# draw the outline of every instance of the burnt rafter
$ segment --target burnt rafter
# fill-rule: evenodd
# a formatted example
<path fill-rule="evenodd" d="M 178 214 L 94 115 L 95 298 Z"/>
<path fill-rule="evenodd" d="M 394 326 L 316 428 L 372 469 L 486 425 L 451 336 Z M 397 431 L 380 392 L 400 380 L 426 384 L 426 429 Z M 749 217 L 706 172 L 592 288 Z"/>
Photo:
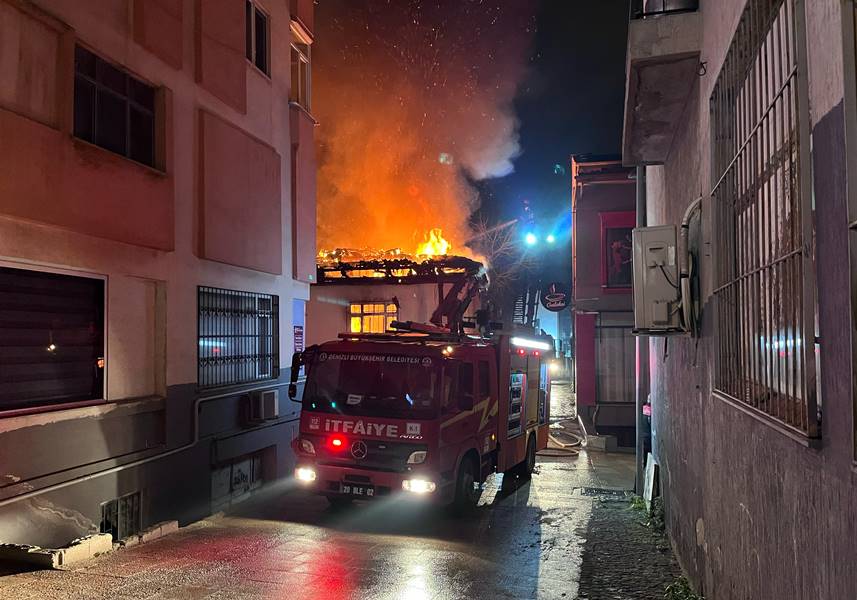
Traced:
<path fill-rule="evenodd" d="M 484 268 L 481 262 L 458 256 L 444 256 L 420 261 L 409 258 L 382 258 L 344 262 L 340 261 L 317 265 L 317 281 L 318 285 L 369 284 L 382 284 L 397 283 L 401 284 L 444 283 L 457 281 L 463 276 L 478 275 Z"/>

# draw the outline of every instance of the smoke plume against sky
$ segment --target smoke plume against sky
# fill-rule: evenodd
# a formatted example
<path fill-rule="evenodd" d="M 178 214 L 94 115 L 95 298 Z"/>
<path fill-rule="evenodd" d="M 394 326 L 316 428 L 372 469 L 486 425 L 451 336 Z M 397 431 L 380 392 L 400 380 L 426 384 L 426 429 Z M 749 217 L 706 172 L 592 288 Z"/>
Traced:
<path fill-rule="evenodd" d="M 318 225 L 319 247 L 400 248 L 411 253 L 432 227 L 441 227 L 456 253 L 470 236 L 468 219 L 479 199 L 468 181 L 505 176 L 513 170 L 512 161 L 520 151 L 512 100 L 525 72 L 529 44 L 535 28 L 534 0 L 322 0 L 318 6 L 316 41 L 313 48 L 313 109 L 319 121 Z"/>

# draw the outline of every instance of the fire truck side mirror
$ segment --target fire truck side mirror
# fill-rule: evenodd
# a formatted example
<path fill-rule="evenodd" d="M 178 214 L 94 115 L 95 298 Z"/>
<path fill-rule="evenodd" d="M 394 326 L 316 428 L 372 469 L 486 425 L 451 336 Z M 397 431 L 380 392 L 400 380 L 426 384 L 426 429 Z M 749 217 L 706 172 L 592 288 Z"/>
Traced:
<path fill-rule="evenodd" d="M 292 359 L 292 363 L 290 373 L 290 382 L 288 388 L 288 396 L 293 401 L 300 402 L 296 400 L 297 396 L 297 382 L 303 362 L 303 352 L 294 352 Z"/>

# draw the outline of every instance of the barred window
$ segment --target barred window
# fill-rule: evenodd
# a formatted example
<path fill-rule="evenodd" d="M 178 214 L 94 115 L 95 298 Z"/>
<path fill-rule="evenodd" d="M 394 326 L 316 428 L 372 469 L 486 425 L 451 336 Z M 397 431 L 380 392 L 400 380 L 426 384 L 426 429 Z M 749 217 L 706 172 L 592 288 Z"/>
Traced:
<path fill-rule="evenodd" d="M 398 309 L 395 303 L 374 302 L 372 303 L 351 303 L 349 311 L 349 333 L 384 333 L 389 329 L 393 321 L 397 319 Z"/>
<path fill-rule="evenodd" d="M 276 379 L 279 375 L 279 296 L 207 287 L 198 287 L 198 386 L 203 387 L 216 387 Z"/>
<path fill-rule="evenodd" d="M 817 368 L 813 210 L 810 180 L 808 102 L 803 4 L 798 0 L 748 0 L 710 99 L 713 144 L 712 199 L 714 225 L 717 358 L 715 388 L 723 395 L 744 404 L 806 437 L 818 436 L 816 372 Z"/>

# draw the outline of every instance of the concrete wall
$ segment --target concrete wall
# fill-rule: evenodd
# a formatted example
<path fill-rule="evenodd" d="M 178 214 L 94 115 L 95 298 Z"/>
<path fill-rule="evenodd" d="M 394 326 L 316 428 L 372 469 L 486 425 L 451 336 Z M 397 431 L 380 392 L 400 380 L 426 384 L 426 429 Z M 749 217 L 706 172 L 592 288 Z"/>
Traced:
<path fill-rule="evenodd" d="M 651 340 L 653 450 L 660 464 L 668 530 L 683 566 L 708 599 L 857 598 L 857 575 L 851 567 L 857 548 L 857 516 L 853 504 L 857 489 L 853 444 L 855 420 L 852 398 L 850 306 L 848 252 L 847 179 L 855 176 L 847 168 L 845 123 L 855 121 L 855 107 L 843 103 L 843 47 L 853 54 L 853 39 L 843 43 L 843 32 L 852 16 L 851 2 L 816 0 L 800 3 L 806 7 L 816 223 L 821 363 L 822 429 L 819 447 L 810 447 L 713 395 L 714 321 L 710 305 L 712 286 L 711 246 L 719 242 L 710 236 L 711 201 L 706 198 L 703 209 L 701 282 L 703 290 L 702 338 L 671 338 L 666 356 L 664 340 Z M 707 62 L 707 75 L 698 79 L 665 166 L 648 168 L 649 224 L 677 223 L 689 202 L 710 190 L 709 97 L 745 3 L 741 0 L 700 3 L 704 22 L 701 60 Z"/>
<path fill-rule="evenodd" d="M 98 527 L 100 503 L 139 490 L 143 498 L 143 526 L 171 517 L 186 521 L 206 515 L 212 507 L 212 473 L 248 454 L 265 455 L 264 478 L 270 480 L 289 473 L 292 458 L 289 446 L 300 408 L 280 390 L 280 417 L 260 425 L 244 419 L 250 388 L 283 386 L 289 378 L 285 367 L 279 379 L 262 385 L 205 391 L 197 390 L 197 285 L 275 294 L 280 297 L 280 364 L 289 365 L 293 346 L 292 299 L 309 299 L 309 286 L 293 277 L 291 156 L 294 138 L 289 122 L 290 3 L 258 0 L 271 21 L 271 77 L 262 74 L 244 58 L 244 1 L 142 0 L 36 0 L 0 0 L 0 225 L 0 264 L 101 277 L 106 280 L 106 402 L 31 415 L 0 415 L 0 541 L 49 542 Z M 151 169 L 72 137 L 73 52 L 76 41 L 158 88 L 163 101 L 162 163 Z M 212 122 L 234 133 L 212 142 L 206 135 Z M 300 200 L 314 206 L 314 188 Z M 303 228 L 316 228 L 305 214 Z M 301 141 L 311 145 L 311 127 Z M 232 195 L 217 184 L 226 180 Z"/>

